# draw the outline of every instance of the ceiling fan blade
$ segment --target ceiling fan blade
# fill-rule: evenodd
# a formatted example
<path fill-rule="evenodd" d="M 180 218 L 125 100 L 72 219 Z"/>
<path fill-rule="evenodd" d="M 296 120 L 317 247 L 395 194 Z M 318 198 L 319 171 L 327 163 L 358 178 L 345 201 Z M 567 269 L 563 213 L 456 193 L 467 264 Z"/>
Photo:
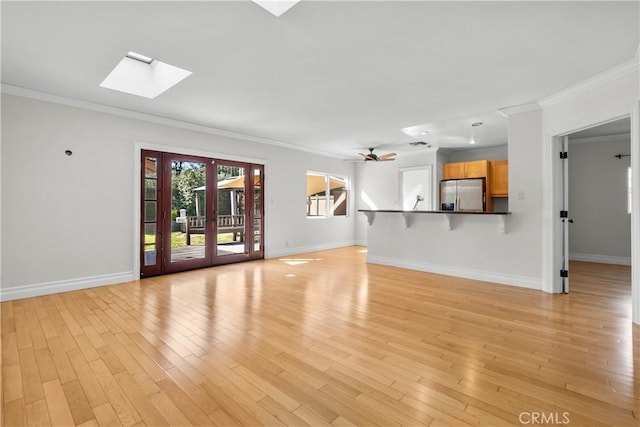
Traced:
<path fill-rule="evenodd" d="M 378 156 L 379 160 L 391 160 L 398 154 L 394 153 L 389 153 L 387 154 L 386 154 Z"/>
<path fill-rule="evenodd" d="M 394 161 L 395 159 L 395 157 L 391 158 L 379 158 L 378 162 L 379 161 Z"/>
<path fill-rule="evenodd" d="M 357 153 L 361 156 L 362 156 L 365 161 L 375 160 L 375 158 L 370 154 Z"/>

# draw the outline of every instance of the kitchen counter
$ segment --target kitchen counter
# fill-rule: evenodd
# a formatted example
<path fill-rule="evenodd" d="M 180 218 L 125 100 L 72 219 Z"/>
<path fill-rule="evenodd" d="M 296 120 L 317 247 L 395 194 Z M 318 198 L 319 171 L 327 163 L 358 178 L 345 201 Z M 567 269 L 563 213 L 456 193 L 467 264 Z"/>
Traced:
<path fill-rule="evenodd" d="M 397 213 L 411 213 L 434 214 L 462 214 L 485 215 L 508 215 L 512 212 L 504 211 L 459 211 L 437 210 L 393 210 L 381 209 L 373 210 L 361 209 L 357 212 L 374 212 Z"/>
<path fill-rule="evenodd" d="M 361 209 L 357 211 L 364 213 L 367 217 L 369 225 L 373 225 L 377 213 L 397 213 L 402 214 L 405 222 L 405 227 L 410 228 L 414 216 L 420 214 L 439 214 L 445 216 L 447 230 L 451 230 L 451 218 L 455 215 L 469 215 L 492 216 L 496 216 L 499 220 L 498 227 L 501 234 L 506 234 L 506 217 L 511 214 L 511 212 L 505 211 L 465 211 L 421 210 L 391 210 L 383 209 L 373 210 Z"/>

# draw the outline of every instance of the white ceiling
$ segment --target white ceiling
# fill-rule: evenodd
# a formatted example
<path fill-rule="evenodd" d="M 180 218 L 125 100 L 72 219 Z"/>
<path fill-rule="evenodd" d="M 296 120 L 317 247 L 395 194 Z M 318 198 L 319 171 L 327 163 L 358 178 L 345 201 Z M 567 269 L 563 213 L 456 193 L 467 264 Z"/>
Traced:
<path fill-rule="evenodd" d="M 468 143 L 472 121 L 488 123 L 476 131 L 477 147 L 506 144 L 506 123 L 495 114 L 498 109 L 533 102 L 633 58 L 639 45 L 639 2 L 586 1 L 552 2 L 313 1 L 303 0 L 278 18 L 248 0 L 219 2 L 2 2 L 2 83 L 57 95 L 283 142 L 348 157 L 366 147 L 399 144 L 394 151 L 401 153 L 406 143 L 417 140 L 401 130 L 418 126 L 431 131 L 424 140 L 454 149 Z M 129 50 L 194 72 L 191 76 L 155 99 L 141 98 L 99 87 L 100 83 Z"/>

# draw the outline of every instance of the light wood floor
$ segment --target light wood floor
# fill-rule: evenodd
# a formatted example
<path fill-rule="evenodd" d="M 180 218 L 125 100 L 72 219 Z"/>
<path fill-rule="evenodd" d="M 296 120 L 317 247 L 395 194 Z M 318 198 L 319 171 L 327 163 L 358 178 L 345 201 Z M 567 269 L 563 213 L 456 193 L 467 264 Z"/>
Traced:
<path fill-rule="evenodd" d="M 260 261 L 212 268 L 113 286 L 2 303 L 2 425 L 263 425 L 431 425 L 535 425 L 543 421 L 574 426 L 591 425 L 640 426 L 640 328 L 631 325 L 630 270 L 626 267 L 578 263 L 572 264 L 572 294 L 559 295 L 367 264 L 363 248 L 353 247 L 276 260 Z"/>

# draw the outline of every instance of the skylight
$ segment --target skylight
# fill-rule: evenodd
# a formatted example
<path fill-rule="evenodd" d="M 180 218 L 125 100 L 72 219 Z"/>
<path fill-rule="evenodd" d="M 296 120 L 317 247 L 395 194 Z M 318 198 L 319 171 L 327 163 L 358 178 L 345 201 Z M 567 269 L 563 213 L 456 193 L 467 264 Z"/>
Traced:
<path fill-rule="evenodd" d="M 301 0 L 252 0 L 257 4 L 277 17 L 279 17 L 300 1 Z"/>
<path fill-rule="evenodd" d="M 134 52 L 129 52 L 112 71 L 100 85 L 102 87 L 152 99 L 156 97 L 189 76 L 192 72 L 177 67 Z"/>
<path fill-rule="evenodd" d="M 125 57 L 132 59 L 134 59 L 147 64 L 151 64 L 153 61 L 153 59 L 149 57 L 133 52 L 130 51 Z"/>

